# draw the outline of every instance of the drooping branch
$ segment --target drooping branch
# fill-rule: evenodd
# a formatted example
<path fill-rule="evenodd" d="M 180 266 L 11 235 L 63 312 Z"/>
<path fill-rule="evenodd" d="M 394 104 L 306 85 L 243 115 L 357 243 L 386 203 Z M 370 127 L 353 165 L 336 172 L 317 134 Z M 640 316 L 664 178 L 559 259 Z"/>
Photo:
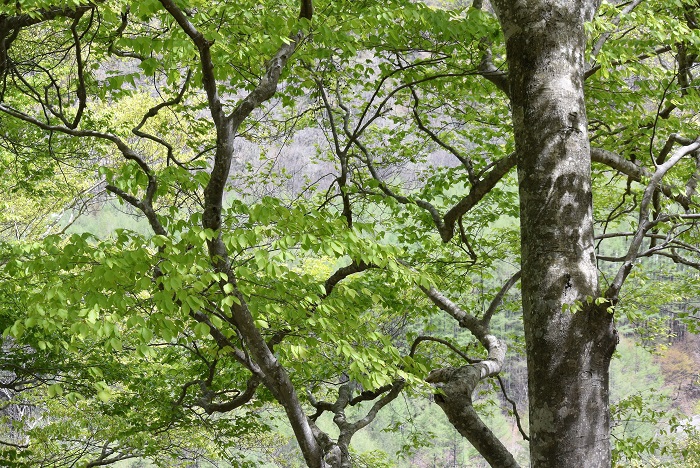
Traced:
<path fill-rule="evenodd" d="M 208 393 L 198 403 L 204 410 L 208 414 L 229 412 L 246 404 L 254 397 L 261 382 L 259 377 L 255 375 L 249 379 L 246 385 L 246 389 L 227 401 L 221 402 L 213 402 L 211 397 L 216 396 Z"/>
<path fill-rule="evenodd" d="M 476 175 L 481 178 L 476 180 L 471 187 L 469 193 L 454 206 L 443 216 L 436 207 L 427 201 L 416 198 L 411 198 L 395 193 L 379 175 L 373 164 L 368 151 L 359 141 L 358 145 L 365 157 L 364 161 L 372 176 L 378 183 L 380 190 L 386 195 L 403 204 L 415 204 L 429 213 L 440 235 L 443 242 L 447 243 L 454 237 L 455 227 L 459 219 L 478 204 L 516 164 L 515 152 L 510 154 L 494 162 L 486 173 Z"/>
<path fill-rule="evenodd" d="M 179 163 L 174 157 L 173 146 L 162 138 L 143 131 L 143 127 L 149 119 L 154 117 L 164 108 L 177 105 L 181 102 L 188 87 L 192 74 L 192 70 L 188 69 L 186 77 L 182 86 L 178 94 L 173 98 L 167 101 L 164 101 L 150 108 L 144 115 L 139 123 L 132 129 L 132 133 L 142 138 L 148 139 L 165 147 L 167 151 L 167 160 L 168 165 L 171 160 L 175 162 L 179 165 Z"/>
<path fill-rule="evenodd" d="M 521 423 L 521 419 L 518 411 L 516 402 L 509 397 L 505 389 L 505 386 L 503 380 L 500 375 L 496 376 L 504 398 L 507 402 L 511 404 L 512 410 L 516 420 L 516 425 L 524 440 L 528 441 L 531 440 L 523 428 Z"/>
<path fill-rule="evenodd" d="M 324 284 L 324 293 L 319 296 L 319 301 L 310 305 L 307 315 L 312 315 L 322 301 L 328 297 L 339 283 L 351 275 L 365 271 L 372 268 L 376 268 L 376 265 L 366 263 L 362 261 L 353 261 L 348 265 L 339 268 L 328 277 Z M 283 329 L 276 332 L 273 336 L 268 339 L 267 344 L 270 349 L 283 341 L 290 331 L 289 329 Z"/>
<path fill-rule="evenodd" d="M 136 59 L 143 61 L 148 58 L 144 56 L 131 51 L 120 50 L 115 47 L 115 43 L 122 35 L 126 29 L 128 22 L 129 13 L 130 9 L 127 7 L 121 14 L 121 21 L 116 31 L 111 35 L 107 50 L 110 54 L 113 54 L 119 57 Z"/>
<path fill-rule="evenodd" d="M 442 216 L 436 207 L 427 201 L 417 198 L 411 198 L 395 193 L 381 177 L 374 166 L 369 150 L 359 141 L 356 141 L 356 145 L 360 149 L 364 156 L 364 162 L 368 169 L 373 179 L 377 182 L 380 189 L 385 195 L 394 199 L 398 202 L 405 205 L 414 204 L 425 210 L 429 213 L 439 232 L 443 235 L 445 228 L 442 218 Z"/>
<path fill-rule="evenodd" d="M 92 468 L 110 465 L 124 460 L 136 458 L 139 454 L 132 453 L 129 451 L 120 452 L 118 448 L 114 448 L 110 446 L 110 441 L 106 441 L 103 445 L 100 455 L 95 459 L 83 465 L 87 468 Z"/>
<path fill-rule="evenodd" d="M 436 342 L 445 345 L 467 362 L 474 364 L 482 361 L 479 359 L 474 359 L 470 357 L 456 346 L 444 339 L 423 335 L 418 335 L 414 340 L 411 347 L 409 354 L 410 358 L 414 356 L 419 344 L 426 341 Z"/>
<path fill-rule="evenodd" d="M 108 189 L 142 211 L 148 220 L 155 234 L 163 235 L 167 234 L 156 214 L 152 204 L 157 187 L 157 179 L 151 168 L 141 156 L 118 137 L 112 134 L 89 130 L 74 129 L 64 126 L 48 124 L 13 108 L 5 104 L 0 104 L 0 111 L 13 117 L 31 124 L 43 130 L 61 133 L 75 137 L 92 138 L 106 140 L 114 144 L 122 154 L 125 159 L 135 162 L 148 178 L 148 183 L 144 197 L 140 200 L 113 186 L 108 186 Z"/>

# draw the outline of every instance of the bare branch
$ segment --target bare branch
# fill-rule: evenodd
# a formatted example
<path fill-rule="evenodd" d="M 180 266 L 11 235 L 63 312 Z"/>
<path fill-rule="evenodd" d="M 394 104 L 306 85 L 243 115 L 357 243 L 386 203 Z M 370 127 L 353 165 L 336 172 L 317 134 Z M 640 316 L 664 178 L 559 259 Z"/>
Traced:
<path fill-rule="evenodd" d="M 624 174 L 636 182 L 641 182 L 643 178 L 652 178 L 652 173 L 646 169 L 635 164 L 610 151 L 599 148 L 591 148 L 591 157 L 592 161 L 604 164 Z M 660 183 L 658 189 L 667 197 L 677 202 L 685 209 L 689 209 L 690 203 L 690 198 L 678 193 L 669 184 Z"/>
<path fill-rule="evenodd" d="M 413 357 L 418 346 L 421 342 L 426 341 L 431 341 L 435 342 L 440 343 L 446 346 L 465 360 L 471 364 L 481 362 L 481 360 L 477 359 L 470 358 L 469 356 L 447 340 L 439 338 L 423 335 L 419 335 L 414 341 L 411 347 L 409 355 L 411 357 Z"/>
<path fill-rule="evenodd" d="M 515 284 L 519 280 L 521 276 L 521 271 L 518 271 L 505 283 L 499 291 L 491 302 L 483 317 L 482 317 L 481 321 L 487 328 L 490 324 L 490 321 L 497 308 L 500 306 L 505 295 Z"/>
<path fill-rule="evenodd" d="M 530 439 L 524 430 L 521 424 L 521 420 L 517 409 L 517 405 L 515 401 L 510 398 L 509 397 L 506 392 L 505 387 L 503 380 L 500 375 L 496 375 L 497 379 L 499 383 L 502 393 L 506 401 L 511 404 L 513 413 L 516 419 L 516 423 L 519 431 L 522 435 L 523 439 L 529 441 Z"/>
<path fill-rule="evenodd" d="M 605 293 L 605 297 L 610 300 L 613 304 L 617 301 L 619 293 L 625 280 L 629 274 L 638 255 L 642 242 L 648 231 L 660 221 L 660 216 L 653 221 L 649 221 L 649 207 L 651 203 L 653 195 L 665 174 L 679 161 L 686 155 L 695 151 L 700 147 L 700 139 L 688 144 L 686 144 L 675 151 L 671 157 L 665 162 L 658 166 L 645 190 L 640 207 L 638 222 L 638 228 L 631 242 L 626 255 L 625 260 L 619 269 L 615 278 Z M 670 139 L 687 142 L 685 139 L 679 140 L 676 135 L 671 135 Z"/>

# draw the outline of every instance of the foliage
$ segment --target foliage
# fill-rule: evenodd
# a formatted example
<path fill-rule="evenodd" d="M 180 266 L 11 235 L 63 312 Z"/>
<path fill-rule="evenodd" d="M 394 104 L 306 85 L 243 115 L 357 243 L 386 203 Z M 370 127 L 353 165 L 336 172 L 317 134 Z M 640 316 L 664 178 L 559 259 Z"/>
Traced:
<path fill-rule="evenodd" d="M 420 415 L 405 414 L 389 404 L 401 392 L 419 399 L 435 389 L 425 382 L 431 371 L 465 366 L 465 349 L 472 359 L 489 360 L 491 351 L 472 325 L 476 320 L 520 355 L 525 351 L 516 290 L 520 258 L 519 205 L 510 104 L 498 79 L 505 70 L 505 42 L 496 17 L 487 10 L 442 1 L 440 8 L 410 1 L 314 1 L 313 16 L 296 2 L 22 0 L 1 5 L 2 26 L 0 181 L 0 319 L 3 384 L 9 390 L 8 407 L 31 407 L 24 420 L 7 413 L 3 466 L 66 466 L 145 458 L 164 466 L 208 459 L 255 465 L 261 460 L 242 456 L 243 451 L 272 454 L 282 443 L 269 411 L 287 420 L 303 449 L 309 426 L 348 444 L 365 420 L 401 434 L 405 443 L 346 452 L 357 466 L 390 467 L 394 456 L 408 460 L 426 445 L 443 459 L 447 441 L 430 439 L 425 429 L 435 410 L 419 402 Z M 679 159 L 653 193 L 650 228 L 640 231 L 639 212 L 652 176 L 678 145 L 689 146 L 697 136 L 699 99 L 695 71 L 700 41 L 692 0 L 653 0 L 623 12 L 627 4 L 604 3 L 588 30 L 587 108 L 592 145 L 615 155 L 595 158 L 592 179 L 600 270 L 611 283 L 636 234 L 643 238 L 644 270 L 634 268 L 615 311 L 621 331 L 640 334 L 654 347 L 669 312 L 692 325 L 698 288 L 697 149 Z M 620 422 L 635 413 L 645 426 L 626 438 L 618 427 L 615 457 L 626 462 L 675 450 L 677 421 L 663 406 L 620 386 L 616 413 Z M 514 451 L 520 450 L 497 399 L 495 383 L 477 388 L 491 397 L 471 401 Z M 639 380 L 659 379 L 649 359 L 638 354 L 622 368 L 646 373 Z M 102 208 L 98 216 L 73 219 L 95 204 Z M 673 455 L 692 457 L 692 439 Z M 663 442 L 655 431 L 660 422 L 668 425 Z M 522 362 L 513 357 L 511 379 Z"/>

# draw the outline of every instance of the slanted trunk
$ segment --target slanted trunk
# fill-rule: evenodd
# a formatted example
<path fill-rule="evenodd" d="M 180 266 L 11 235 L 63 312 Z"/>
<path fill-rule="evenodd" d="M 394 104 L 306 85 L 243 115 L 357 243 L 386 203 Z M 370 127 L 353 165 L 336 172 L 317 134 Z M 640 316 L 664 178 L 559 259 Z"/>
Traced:
<path fill-rule="evenodd" d="M 583 91 L 583 62 L 586 39 L 583 24 L 594 14 L 597 3 L 583 0 L 500 0 L 495 2 L 506 38 L 519 183 L 521 215 L 523 309 L 527 352 L 530 411 L 531 462 L 533 467 L 607 467 L 611 465 L 609 435 L 609 363 L 616 341 L 611 315 L 603 308 L 585 304 L 586 297 L 597 298 L 599 291 L 594 249 L 589 145 Z M 563 305 L 583 302 L 583 310 L 576 312 L 563 311 Z"/>

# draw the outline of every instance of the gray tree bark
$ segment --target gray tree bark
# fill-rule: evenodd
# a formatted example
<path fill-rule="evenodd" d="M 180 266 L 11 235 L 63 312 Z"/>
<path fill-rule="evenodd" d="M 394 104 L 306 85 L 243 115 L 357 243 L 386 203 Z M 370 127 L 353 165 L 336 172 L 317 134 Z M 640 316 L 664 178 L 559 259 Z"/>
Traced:
<path fill-rule="evenodd" d="M 594 248 L 589 142 L 583 92 L 585 36 L 584 22 L 592 18 L 598 5 L 594 0 L 496 0 L 495 5 L 506 39 L 518 171 L 521 215 L 522 279 L 523 308 L 528 369 L 531 462 L 533 467 L 607 467 L 611 465 L 609 435 L 609 362 L 617 340 L 611 316 L 604 307 L 586 303 L 586 298 L 600 296 Z M 577 312 L 563 311 L 564 305 L 582 301 L 583 309 Z"/>

